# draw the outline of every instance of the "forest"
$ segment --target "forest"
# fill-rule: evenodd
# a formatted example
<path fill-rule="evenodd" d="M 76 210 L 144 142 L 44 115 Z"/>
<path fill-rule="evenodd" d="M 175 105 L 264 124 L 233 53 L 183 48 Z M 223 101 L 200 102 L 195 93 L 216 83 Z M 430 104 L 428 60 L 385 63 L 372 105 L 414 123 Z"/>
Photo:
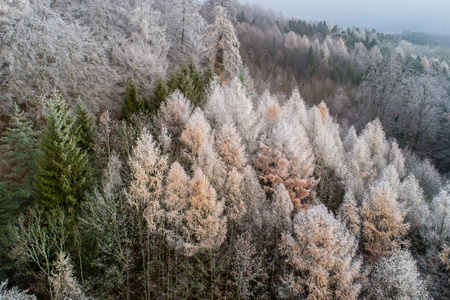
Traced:
<path fill-rule="evenodd" d="M 288 19 L 272 10 L 231 0 L 105 0 L 78 1 L 60 0 L 1 0 L 0 13 L 0 299 L 405 299 L 450 299 L 450 49 L 430 35 L 408 32 L 392 35 L 355 27 L 346 29 L 328 22 Z"/>

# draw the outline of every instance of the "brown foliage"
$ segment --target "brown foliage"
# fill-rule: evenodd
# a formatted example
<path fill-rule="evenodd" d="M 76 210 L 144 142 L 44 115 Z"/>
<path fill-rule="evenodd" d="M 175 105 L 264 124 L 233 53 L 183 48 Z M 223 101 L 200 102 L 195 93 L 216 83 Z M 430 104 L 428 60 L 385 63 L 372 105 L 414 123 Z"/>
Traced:
<path fill-rule="evenodd" d="M 257 155 L 257 159 L 254 164 L 259 171 L 259 179 L 263 186 L 266 192 L 270 197 L 274 192 L 278 184 L 283 184 L 288 192 L 291 199 L 297 211 L 301 208 L 301 200 L 305 199 L 310 193 L 311 189 L 316 185 L 318 181 L 311 177 L 307 177 L 313 170 L 302 170 L 298 168 L 301 166 L 301 160 L 298 156 L 288 160 L 281 151 L 267 146 L 263 146 L 260 154 Z"/>

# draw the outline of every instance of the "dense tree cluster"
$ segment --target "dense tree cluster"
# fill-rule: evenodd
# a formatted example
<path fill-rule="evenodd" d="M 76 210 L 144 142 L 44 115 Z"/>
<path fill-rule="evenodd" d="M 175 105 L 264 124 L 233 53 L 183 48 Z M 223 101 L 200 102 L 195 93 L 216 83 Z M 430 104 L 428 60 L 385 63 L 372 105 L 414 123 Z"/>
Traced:
<path fill-rule="evenodd" d="M 448 161 L 448 68 L 443 57 L 427 59 L 434 50 L 416 47 L 382 34 L 284 18 L 256 7 L 225 0 L 205 2 L 202 7 L 194 1 L 80 1 L 12 0 L 1 4 L 0 28 L 3 41 L 0 50 L 1 89 L 6 111 L 0 142 L 0 298 L 15 299 L 255 299 L 443 299 L 450 297 L 450 182 L 422 155 L 431 155 L 443 171 Z"/>

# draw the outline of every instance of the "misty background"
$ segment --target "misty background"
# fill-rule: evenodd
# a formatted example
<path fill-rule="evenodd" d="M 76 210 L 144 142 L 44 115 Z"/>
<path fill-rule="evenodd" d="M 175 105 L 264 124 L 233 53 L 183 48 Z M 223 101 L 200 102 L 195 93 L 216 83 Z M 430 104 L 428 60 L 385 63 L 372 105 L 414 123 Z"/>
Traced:
<path fill-rule="evenodd" d="M 290 18 L 298 18 L 303 20 L 322 21 L 331 22 L 342 27 L 351 27 L 355 26 L 361 29 L 367 28 L 370 29 L 375 28 L 377 31 L 387 33 L 400 33 L 406 30 L 417 32 L 421 32 L 443 34 L 450 34 L 450 20 L 449 16 L 450 8 L 450 1 L 446 0 L 431 0 L 427 1 L 419 0 L 374 0 L 370 1 L 352 0 L 280 0 L 276 1 L 264 0 L 249 0 L 248 2 L 252 4 L 256 4 L 272 9 L 277 12 L 282 12 L 285 17 Z"/>

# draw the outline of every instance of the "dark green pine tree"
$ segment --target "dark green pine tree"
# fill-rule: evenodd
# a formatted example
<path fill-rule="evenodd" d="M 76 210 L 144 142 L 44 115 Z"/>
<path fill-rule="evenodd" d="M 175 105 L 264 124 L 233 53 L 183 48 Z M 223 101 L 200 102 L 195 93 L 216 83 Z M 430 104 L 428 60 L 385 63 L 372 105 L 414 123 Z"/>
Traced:
<path fill-rule="evenodd" d="M 143 99 L 139 97 L 137 87 L 133 79 L 131 77 L 128 81 L 127 86 L 125 91 L 124 104 L 123 108 L 122 109 L 122 115 L 124 119 L 129 120 L 132 115 L 138 113 L 142 112 L 144 109 L 144 103 Z"/>
<path fill-rule="evenodd" d="M 94 115 L 92 113 L 83 101 L 79 99 L 75 108 L 76 120 L 76 126 L 78 129 L 78 134 L 79 138 L 78 142 L 78 146 L 82 149 L 86 151 L 90 159 L 95 156 L 95 152 L 94 147 L 96 142 L 97 132 L 97 128 Z"/>
<path fill-rule="evenodd" d="M 47 113 L 45 119 L 46 123 L 42 134 L 41 147 L 42 152 L 38 160 L 37 195 L 42 207 L 47 210 L 54 210 L 59 208 L 71 214 L 72 214 L 79 208 L 82 201 L 85 200 L 85 193 L 89 188 L 90 175 L 88 168 L 88 160 L 87 153 L 78 146 L 78 139 L 76 121 L 76 117 L 71 116 L 71 111 L 67 108 L 64 100 L 55 92 L 48 103 Z"/>
<path fill-rule="evenodd" d="M 2 158 L 0 168 L 0 282 L 7 275 L 7 271 L 11 268 L 11 262 L 8 258 L 10 243 L 8 232 L 9 225 L 16 219 L 23 206 L 31 202 L 31 197 L 33 193 L 33 179 L 37 168 L 35 163 L 39 133 L 34 131 L 32 128 L 31 122 L 27 120 L 24 114 L 17 105 L 14 105 L 14 111 L 11 116 L 11 120 L 8 128 L 0 139 L 1 144 L 0 149 L 0 155 Z"/>
<path fill-rule="evenodd" d="M 157 79 L 153 94 L 146 102 L 146 107 L 149 112 L 153 113 L 157 111 L 160 107 L 161 105 L 166 99 L 173 90 L 171 89 L 165 79 L 160 78 L 158 79 Z"/>
<path fill-rule="evenodd" d="M 76 120 L 75 123 L 76 128 L 78 128 L 77 132 L 78 138 L 78 145 L 81 149 L 81 150 L 86 152 L 87 154 L 88 161 L 86 173 L 86 182 L 90 188 L 93 182 L 93 177 L 94 171 L 92 167 L 96 161 L 95 149 L 95 145 L 97 136 L 97 128 L 96 124 L 95 117 L 86 105 L 81 99 L 78 99 L 75 109 Z M 99 175 L 99 173 L 94 175 Z"/>

